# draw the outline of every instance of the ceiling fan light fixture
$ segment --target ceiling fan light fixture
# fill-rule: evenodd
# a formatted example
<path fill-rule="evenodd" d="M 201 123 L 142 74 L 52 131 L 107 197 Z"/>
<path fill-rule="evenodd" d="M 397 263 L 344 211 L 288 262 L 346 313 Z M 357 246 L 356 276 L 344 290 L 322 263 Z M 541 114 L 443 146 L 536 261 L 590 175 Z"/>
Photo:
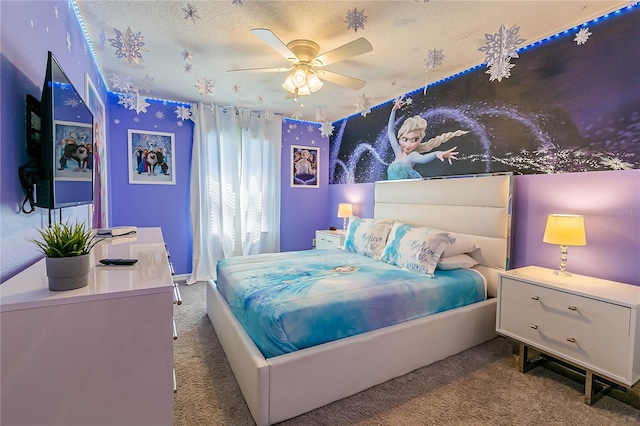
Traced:
<path fill-rule="evenodd" d="M 291 74 L 286 77 L 286 78 L 283 84 L 282 85 L 283 88 L 289 92 L 295 94 L 297 89 L 295 85 L 294 86 L 292 76 Z"/>
<path fill-rule="evenodd" d="M 303 67 L 296 67 L 296 70 L 293 72 L 292 77 L 292 81 L 294 85 L 300 89 L 301 88 L 307 85 L 307 70 Z"/>
<path fill-rule="evenodd" d="M 307 77 L 308 86 L 310 90 L 311 93 L 314 93 L 318 91 L 323 86 L 323 82 L 320 79 L 315 73 L 311 72 L 310 72 Z"/>

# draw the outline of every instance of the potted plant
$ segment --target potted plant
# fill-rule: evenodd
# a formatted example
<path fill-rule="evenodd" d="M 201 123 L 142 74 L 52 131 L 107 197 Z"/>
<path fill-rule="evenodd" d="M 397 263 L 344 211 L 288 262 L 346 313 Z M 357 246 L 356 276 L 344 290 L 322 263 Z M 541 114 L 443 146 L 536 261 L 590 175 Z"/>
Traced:
<path fill-rule="evenodd" d="M 90 230 L 86 229 L 84 223 L 67 223 L 57 223 L 45 230 L 37 229 L 41 239 L 32 240 L 46 256 L 46 268 L 49 284 L 49 289 L 53 291 L 69 290 L 83 287 L 88 285 L 91 266 L 91 250 L 98 241 Z"/>

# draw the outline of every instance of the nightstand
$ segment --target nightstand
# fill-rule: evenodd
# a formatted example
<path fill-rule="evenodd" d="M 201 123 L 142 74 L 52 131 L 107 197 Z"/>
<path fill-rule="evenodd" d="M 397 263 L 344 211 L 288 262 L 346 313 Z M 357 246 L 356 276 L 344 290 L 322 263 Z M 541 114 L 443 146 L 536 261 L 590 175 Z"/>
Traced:
<path fill-rule="evenodd" d="M 316 242 L 315 247 L 316 249 L 335 248 L 340 248 L 344 245 L 345 235 L 344 231 L 322 230 L 316 230 Z"/>
<path fill-rule="evenodd" d="M 515 339 L 520 345 L 519 370 L 524 373 L 538 364 L 530 362 L 528 352 L 530 348 L 541 353 L 543 358 L 547 355 L 585 373 L 585 402 L 590 405 L 602 396 L 603 392 L 596 392 L 594 380 L 605 385 L 604 393 L 614 387 L 631 388 L 640 378 L 640 340 L 638 334 L 640 327 L 640 317 L 637 310 L 640 305 L 640 287 L 578 275 L 565 277 L 554 274 L 552 270 L 533 266 L 501 272 L 498 287 L 497 316 L 496 329 L 499 334 Z"/>

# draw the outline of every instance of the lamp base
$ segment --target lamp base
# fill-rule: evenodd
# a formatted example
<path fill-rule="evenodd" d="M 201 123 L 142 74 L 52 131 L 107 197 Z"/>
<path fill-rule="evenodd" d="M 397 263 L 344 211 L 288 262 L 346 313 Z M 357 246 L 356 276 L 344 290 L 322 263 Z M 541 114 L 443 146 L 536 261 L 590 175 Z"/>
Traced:
<path fill-rule="evenodd" d="M 554 270 L 553 273 L 556 275 L 566 277 L 570 277 L 572 274 L 570 272 L 558 270 Z"/>
<path fill-rule="evenodd" d="M 347 218 L 345 218 L 347 217 L 343 218 L 343 232 L 346 233 L 347 225 Z"/>

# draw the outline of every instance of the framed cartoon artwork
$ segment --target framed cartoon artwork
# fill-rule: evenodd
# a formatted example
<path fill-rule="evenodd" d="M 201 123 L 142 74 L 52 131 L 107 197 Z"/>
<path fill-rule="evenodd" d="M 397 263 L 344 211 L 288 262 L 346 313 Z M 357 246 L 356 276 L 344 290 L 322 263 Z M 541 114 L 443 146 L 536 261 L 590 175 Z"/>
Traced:
<path fill-rule="evenodd" d="M 128 164 L 129 184 L 175 184 L 175 134 L 142 130 L 128 129 Z"/>
<path fill-rule="evenodd" d="M 93 157 L 92 152 L 93 140 L 91 124 L 58 120 L 54 120 L 55 150 L 54 155 L 55 179 L 61 181 L 92 181 Z"/>
<path fill-rule="evenodd" d="M 319 188 L 319 173 L 320 151 L 318 147 L 314 147 L 291 145 L 291 187 L 310 188 Z"/>

